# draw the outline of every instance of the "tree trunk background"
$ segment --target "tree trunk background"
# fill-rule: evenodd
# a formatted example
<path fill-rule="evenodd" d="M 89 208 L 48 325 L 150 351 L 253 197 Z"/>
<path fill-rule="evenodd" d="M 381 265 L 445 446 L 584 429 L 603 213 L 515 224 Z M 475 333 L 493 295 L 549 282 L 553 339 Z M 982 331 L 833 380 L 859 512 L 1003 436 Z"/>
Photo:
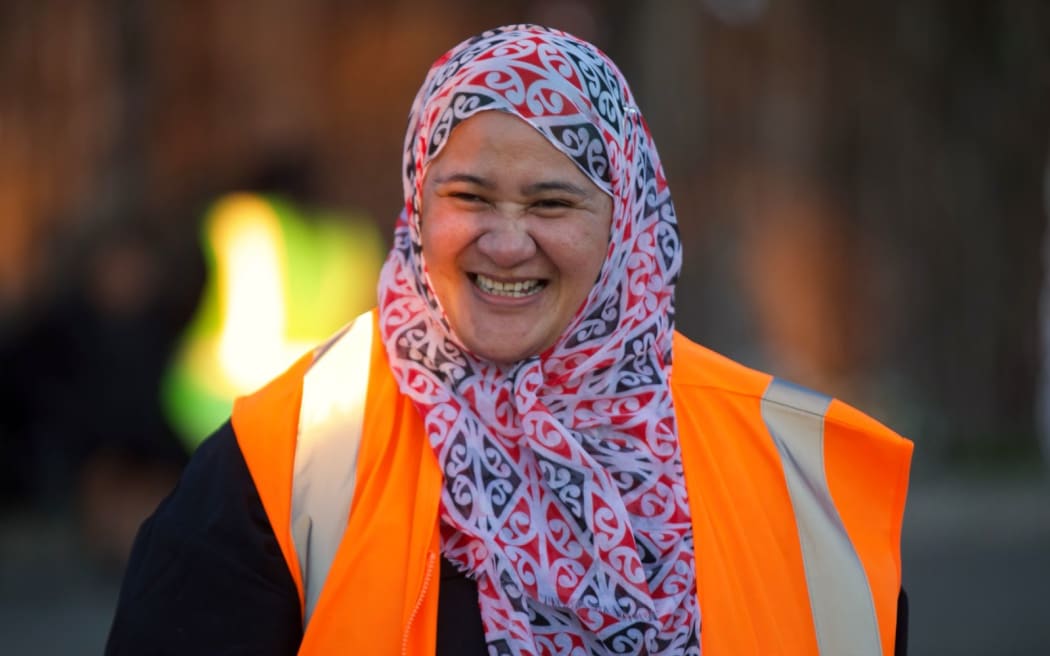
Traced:
<path fill-rule="evenodd" d="M 200 283 L 192 263 L 202 205 L 226 189 L 277 187 L 317 204 L 363 211 L 389 232 L 400 205 L 400 151 L 408 105 L 430 62 L 455 42 L 488 26 L 524 20 L 551 23 L 590 39 L 612 55 L 630 79 L 661 151 L 677 206 L 687 256 L 678 295 L 679 328 L 695 339 L 743 361 L 855 402 L 917 440 L 921 457 L 940 460 L 962 454 L 1029 453 L 1035 444 L 1041 354 L 1038 303 L 1044 273 L 1041 251 L 1046 223 L 1043 180 L 1050 134 L 1050 4 L 1025 0 L 883 3 L 816 0 L 571 1 L 338 2 L 334 0 L 83 0 L 11 0 L 0 5 L 0 336 L 61 296 L 77 277 L 79 257 L 100 234 L 141 230 L 153 240 L 165 287 L 156 292 L 176 304 L 190 304 Z"/>

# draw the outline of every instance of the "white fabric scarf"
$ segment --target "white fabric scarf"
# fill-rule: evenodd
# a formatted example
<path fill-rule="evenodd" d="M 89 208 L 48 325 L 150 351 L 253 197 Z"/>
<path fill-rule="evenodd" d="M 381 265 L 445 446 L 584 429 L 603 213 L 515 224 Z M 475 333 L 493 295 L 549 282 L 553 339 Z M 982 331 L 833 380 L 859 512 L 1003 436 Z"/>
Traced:
<path fill-rule="evenodd" d="M 380 325 L 394 375 L 422 415 L 444 477 L 441 507 L 443 554 L 478 581 L 480 608 L 490 654 L 699 654 L 700 625 L 690 516 L 669 386 L 674 288 L 681 260 L 675 213 L 656 149 L 622 75 L 604 53 L 571 35 L 535 25 L 496 28 L 454 47 L 433 65 L 412 107 L 404 154 L 405 205 L 379 285 Z M 421 241 L 418 209 L 424 173 L 459 122 L 488 109 L 509 112 L 532 124 L 613 199 L 612 248 L 592 291 L 557 343 L 545 353 L 522 360 L 508 371 L 464 350 L 451 330 L 429 283 Z"/>

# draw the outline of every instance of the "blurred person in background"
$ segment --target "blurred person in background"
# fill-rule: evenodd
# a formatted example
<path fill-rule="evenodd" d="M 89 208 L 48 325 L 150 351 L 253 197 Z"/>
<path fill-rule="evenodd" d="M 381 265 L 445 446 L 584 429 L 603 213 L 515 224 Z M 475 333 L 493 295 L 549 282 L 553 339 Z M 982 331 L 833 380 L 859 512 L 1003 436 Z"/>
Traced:
<path fill-rule="evenodd" d="M 912 443 L 837 400 L 730 362 L 674 331 L 675 287 L 682 258 L 674 208 L 655 146 L 626 82 L 614 64 L 592 45 L 565 33 L 536 26 L 506 26 L 458 44 L 433 64 L 412 107 L 403 156 L 404 207 L 378 287 L 378 305 L 259 391 L 235 403 L 232 418 L 198 449 L 177 487 L 139 531 L 111 631 L 106 653 L 392 654 L 903 654 L 907 628 L 899 546 Z"/>
<path fill-rule="evenodd" d="M 11 410 L 0 421 L 9 436 L 4 449 L 9 501 L 54 514 L 74 515 L 89 553 L 105 565 L 122 566 L 138 525 L 172 487 L 187 458 L 163 416 L 157 398 L 157 383 L 168 360 L 183 318 L 171 311 L 165 259 L 153 234 L 128 222 L 115 222 L 76 246 L 56 271 L 64 283 L 51 302 L 43 304 L 10 335 L 0 354 L 0 386 Z"/>

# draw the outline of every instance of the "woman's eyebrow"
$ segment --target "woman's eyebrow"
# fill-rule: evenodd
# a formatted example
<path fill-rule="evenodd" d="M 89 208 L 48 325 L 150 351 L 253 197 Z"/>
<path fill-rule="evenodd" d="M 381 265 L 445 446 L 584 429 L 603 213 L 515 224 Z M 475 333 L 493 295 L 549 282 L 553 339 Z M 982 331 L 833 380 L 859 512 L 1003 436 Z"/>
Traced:
<path fill-rule="evenodd" d="M 523 194 L 528 195 L 544 192 L 553 191 L 558 191 L 581 197 L 586 197 L 590 195 L 586 189 L 567 181 L 541 181 L 524 186 L 521 190 Z"/>
<path fill-rule="evenodd" d="M 553 191 L 567 193 L 578 197 L 585 198 L 591 195 L 587 189 L 567 181 L 555 180 L 541 181 L 525 185 L 521 189 L 522 195 L 533 195 L 539 193 Z M 463 172 L 453 172 L 448 174 L 436 176 L 433 183 L 440 185 L 452 183 L 465 183 L 475 185 L 489 190 L 496 186 L 493 181 L 475 174 Z"/>
<path fill-rule="evenodd" d="M 459 182 L 471 184 L 479 186 L 483 188 L 494 188 L 493 182 L 485 178 L 473 174 L 460 172 L 455 172 L 449 174 L 436 177 L 434 181 L 437 184 L 446 184 L 455 182 Z"/>

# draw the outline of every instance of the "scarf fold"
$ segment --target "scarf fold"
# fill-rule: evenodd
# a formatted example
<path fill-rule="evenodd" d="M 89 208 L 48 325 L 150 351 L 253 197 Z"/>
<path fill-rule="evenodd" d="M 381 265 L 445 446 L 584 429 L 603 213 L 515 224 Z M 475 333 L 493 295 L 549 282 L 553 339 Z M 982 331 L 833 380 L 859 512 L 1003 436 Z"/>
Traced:
<path fill-rule="evenodd" d="M 396 380 L 421 413 L 444 478 L 440 512 L 443 554 L 478 582 L 480 608 L 490 654 L 699 654 L 700 624 L 690 517 L 669 385 L 674 287 L 682 263 L 675 214 L 655 146 L 622 75 L 602 52 L 569 34 L 535 25 L 499 27 L 461 43 L 434 63 L 413 104 L 405 146 L 403 178 L 405 203 L 379 284 L 380 327 Z M 593 289 L 558 341 L 545 352 L 507 367 L 478 358 L 460 346 L 429 283 L 420 234 L 419 201 L 427 164 L 437 157 L 456 125 L 481 111 L 506 111 L 530 123 L 614 200 L 609 252 Z"/>

